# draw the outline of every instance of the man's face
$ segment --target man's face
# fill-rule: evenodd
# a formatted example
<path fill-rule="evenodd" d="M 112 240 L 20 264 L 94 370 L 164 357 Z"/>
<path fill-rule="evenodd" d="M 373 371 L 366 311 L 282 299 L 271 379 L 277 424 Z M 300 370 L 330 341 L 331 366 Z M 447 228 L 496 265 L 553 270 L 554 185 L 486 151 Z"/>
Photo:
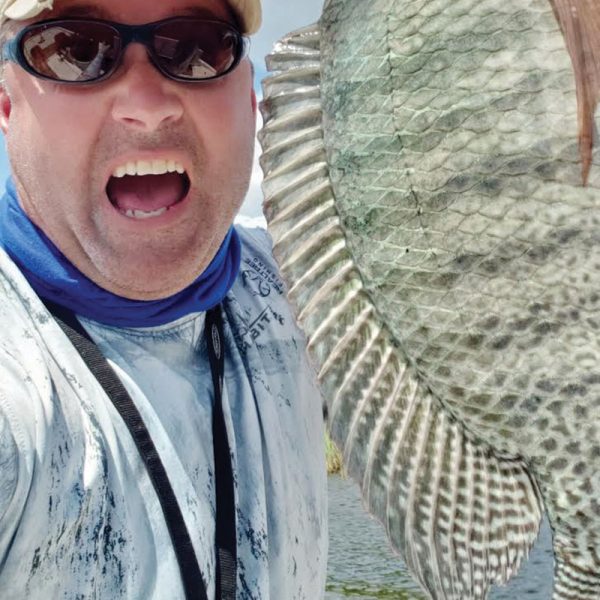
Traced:
<path fill-rule="evenodd" d="M 12 62 L 5 67 L 5 89 L 0 92 L 0 116 L 17 189 L 24 210 L 76 267 L 100 286 L 127 298 L 146 299 L 165 297 L 183 289 L 201 273 L 216 253 L 245 195 L 251 172 L 256 107 L 249 61 L 244 60 L 233 72 L 217 80 L 200 83 L 181 83 L 164 78 L 149 61 L 144 46 L 132 43 L 126 50 L 122 66 L 108 80 L 87 86 L 66 86 L 35 78 Z M 94 0 L 93 5 L 82 0 L 61 0 L 53 11 L 42 18 L 77 15 L 103 18 L 127 24 L 140 24 L 205 11 L 206 16 L 234 23 L 225 0 Z M 190 183 L 186 196 L 185 179 L 174 176 L 144 181 L 143 176 L 118 180 L 110 176 L 120 167 L 151 160 L 175 161 L 184 167 Z"/>

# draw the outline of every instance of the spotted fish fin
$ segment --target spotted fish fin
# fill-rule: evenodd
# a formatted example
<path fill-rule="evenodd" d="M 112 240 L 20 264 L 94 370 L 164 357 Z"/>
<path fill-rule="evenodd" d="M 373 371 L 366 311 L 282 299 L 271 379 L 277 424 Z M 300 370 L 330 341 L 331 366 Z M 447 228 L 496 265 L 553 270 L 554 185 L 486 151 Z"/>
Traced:
<path fill-rule="evenodd" d="M 417 579 L 432 598 L 465 599 L 485 598 L 491 583 L 504 583 L 517 568 L 536 539 L 542 514 L 541 494 L 521 459 L 500 456 L 468 434 L 438 399 L 434 398 L 418 378 L 365 291 L 346 244 L 331 185 L 323 139 L 320 99 L 319 26 L 315 25 L 292 33 L 280 41 L 267 61 L 272 74 L 265 81 L 262 108 L 265 124 L 262 133 L 265 211 L 274 243 L 274 252 L 289 287 L 289 297 L 309 341 L 309 346 L 328 405 L 328 419 L 332 437 L 343 450 L 348 471 L 360 483 L 367 509 L 382 522 L 394 547 L 399 551 Z"/>
<path fill-rule="evenodd" d="M 600 558 L 597 548 L 589 547 L 583 544 L 579 544 L 570 536 L 565 537 L 559 532 L 555 532 L 553 538 L 553 544 L 555 563 L 554 589 L 552 600 L 598 600 L 598 591 L 600 587 Z"/>

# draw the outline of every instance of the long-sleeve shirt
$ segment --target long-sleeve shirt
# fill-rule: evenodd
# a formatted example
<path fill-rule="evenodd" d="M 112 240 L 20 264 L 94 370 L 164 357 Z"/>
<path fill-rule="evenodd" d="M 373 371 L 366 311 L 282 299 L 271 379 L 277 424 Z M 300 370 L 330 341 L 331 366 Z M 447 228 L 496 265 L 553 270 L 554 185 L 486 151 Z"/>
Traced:
<path fill-rule="evenodd" d="M 0 598 L 37 598 L 176 599 L 184 597 L 178 566 L 158 500 L 129 431 L 95 378 L 9 258 L 3 252 L 0 256 L 0 592 Z M 243 247 L 241 273 L 224 302 L 225 367 L 223 405 L 233 458 L 238 553 L 237 599 L 317 599 L 324 594 L 327 548 L 326 493 L 321 402 L 305 352 L 305 341 L 295 326 L 264 231 L 239 229 Z M 183 513 L 204 576 L 208 581 L 208 597 L 214 598 L 215 554 L 214 542 L 215 502 L 212 433 L 213 387 L 203 333 L 205 313 L 195 313 L 163 326 L 143 328 L 115 328 L 85 319 L 80 320 L 115 369 L 138 408 L 158 450 Z"/>

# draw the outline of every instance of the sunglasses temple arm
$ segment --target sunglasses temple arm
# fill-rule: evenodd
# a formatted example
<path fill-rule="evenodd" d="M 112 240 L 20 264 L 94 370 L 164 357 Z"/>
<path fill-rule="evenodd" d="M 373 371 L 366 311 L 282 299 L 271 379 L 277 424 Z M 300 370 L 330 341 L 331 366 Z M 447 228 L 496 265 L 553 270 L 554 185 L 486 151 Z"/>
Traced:
<path fill-rule="evenodd" d="M 2 60 L 7 61 L 18 62 L 17 57 L 17 44 L 16 39 L 13 38 L 4 44 L 2 48 L 1 57 Z"/>

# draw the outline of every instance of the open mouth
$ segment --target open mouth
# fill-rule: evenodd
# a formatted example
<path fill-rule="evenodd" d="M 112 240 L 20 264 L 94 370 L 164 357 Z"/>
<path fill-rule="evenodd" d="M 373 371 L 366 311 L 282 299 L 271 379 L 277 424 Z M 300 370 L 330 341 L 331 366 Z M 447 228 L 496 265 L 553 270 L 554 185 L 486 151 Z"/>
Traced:
<path fill-rule="evenodd" d="M 106 193 L 111 203 L 121 214 L 133 219 L 148 219 L 160 216 L 184 199 L 188 194 L 190 187 L 190 180 L 183 166 L 175 161 L 169 160 L 139 160 L 128 162 L 118 167 L 112 174 L 106 186 Z"/>

